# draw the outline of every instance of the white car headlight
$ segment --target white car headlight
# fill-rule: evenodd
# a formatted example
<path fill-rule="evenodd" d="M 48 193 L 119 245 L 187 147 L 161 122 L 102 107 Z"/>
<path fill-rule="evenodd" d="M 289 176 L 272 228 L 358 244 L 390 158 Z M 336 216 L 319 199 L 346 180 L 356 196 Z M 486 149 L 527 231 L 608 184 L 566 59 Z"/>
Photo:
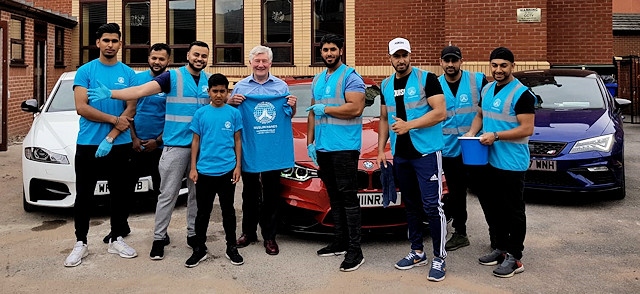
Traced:
<path fill-rule="evenodd" d="M 318 178 L 317 171 L 318 170 L 303 167 L 296 164 L 293 168 L 287 169 L 281 172 L 281 177 L 287 179 L 302 182 L 306 181 L 312 178 Z"/>
<path fill-rule="evenodd" d="M 44 148 L 38 147 L 25 147 L 25 157 L 30 160 L 40 162 L 50 163 L 57 164 L 69 164 L 69 161 L 66 155 L 61 154 L 50 151 Z"/>
<path fill-rule="evenodd" d="M 570 153 L 577 153 L 591 151 L 610 152 L 613 145 L 614 138 L 614 134 L 605 135 L 596 137 L 583 140 L 577 142 L 570 151 Z"/>

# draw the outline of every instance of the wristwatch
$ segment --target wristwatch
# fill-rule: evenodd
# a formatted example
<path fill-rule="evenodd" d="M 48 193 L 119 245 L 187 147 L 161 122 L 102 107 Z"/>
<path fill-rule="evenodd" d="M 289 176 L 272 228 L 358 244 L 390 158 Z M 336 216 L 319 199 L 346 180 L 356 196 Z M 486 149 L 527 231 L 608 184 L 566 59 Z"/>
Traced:
<path fill-rule="evenodd" d="M 494 136 L 494 141 L 499 141 L 499 136 L 497 132 L 493 132 Z"/>
<path fill-rule="evenodd" d="M 108 136 L 104 139 L 108 142 L 106 143 L 113 144 L 114 138 L 112 138 Z"/>

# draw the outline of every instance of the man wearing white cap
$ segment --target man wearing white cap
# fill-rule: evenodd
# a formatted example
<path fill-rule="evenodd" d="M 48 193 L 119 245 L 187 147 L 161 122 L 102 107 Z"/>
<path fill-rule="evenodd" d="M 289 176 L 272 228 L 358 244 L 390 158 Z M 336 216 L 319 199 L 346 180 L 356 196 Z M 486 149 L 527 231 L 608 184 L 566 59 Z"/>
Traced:
<path fill-rule="evenodd" d="M 415 266 L 423 266 L 428 264 L 428 259 L 423 249 L 422 217 L 426 214 L 429 223 L 430 233 L 433 243 L 433 258 L 428 277 L 430 281 L 442 281 L 445 277 L 445 259 L 447 254 L 445 249 L 446 227 L 446 220 L 442 207 L 442 165 L 442 150 L 444 146 L 441 123 L 446 117 L 446 106 L 441 86 L 435 74 L 411 66 L 410 61 L 411 50 L 409 41 L 403 38 L 397 38 L 389 41 L 389 59 L 396 72 L 382 82 L 381 108 L 378 138 L 378 164 L 387 165 L 384 149 L 388 139 L 390 139 L 394 165 L 400 190 L 405 203 L 411 249 L 410 253 L 395 264 L 396 268 L 403 270 L 411 269 Z"/>

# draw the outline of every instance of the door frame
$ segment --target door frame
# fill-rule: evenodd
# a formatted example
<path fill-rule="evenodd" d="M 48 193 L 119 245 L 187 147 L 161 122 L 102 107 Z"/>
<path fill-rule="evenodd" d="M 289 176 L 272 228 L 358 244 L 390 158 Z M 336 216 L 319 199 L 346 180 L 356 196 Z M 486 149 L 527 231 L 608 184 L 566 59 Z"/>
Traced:
<path fill-rule="evenodd" d="M 0 98 L 2 106 L 1 121 L 1 128 L 0 132 L 2 136 L 0 142 L 0 151 L 7 151 L 8 135 L 8 90 L 8 66 L 7 62 L 8 54 L 8 21 L 0 21 L 0 28 L 2 32 L 1 36 L 2 40 L 2 54 L 1 73 L 2 77 L 1 86 L 2 89 Z"/>

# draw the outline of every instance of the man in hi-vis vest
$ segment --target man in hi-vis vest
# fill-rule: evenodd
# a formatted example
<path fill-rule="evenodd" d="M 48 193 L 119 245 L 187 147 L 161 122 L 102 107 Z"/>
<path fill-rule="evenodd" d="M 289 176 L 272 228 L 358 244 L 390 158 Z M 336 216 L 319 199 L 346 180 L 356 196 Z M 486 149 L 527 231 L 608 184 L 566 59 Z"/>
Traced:
<path fill-rule="evenodd" d="M 382 82 L 381 108 L 378 138 L 378 155 L 377 160 L 379 165 L 387 165 L 384 149 L 388 139 L 390 138 L 393 161 L 399 187 L 406 210 L 411 250 L 408 255 L 395 264 L 396 269 L 405 270 L 429 264 L 427 254 L 423 250 L 423 217 L 426 213 L 433 245 L 433 257 L 427 280 L 442 281 L 445 277 L 445 259 L 447 255 L 445 248 L 447 222 L 442 207 L 442 150 L 444 146 L 441 123 L 446 117 L 446 106 L 441 86 L 435 74 L 410 66 L 411 49 L 409 41 L 403 38 L 397 38 L 389 41 L 389 59 L 396 72 Z"/>
<path fill-rule="evenodd" d="M 479 200 L 489 227 L 490 238 L 494 247 L 492 252 L 479 258 L 479 262 L 484 265 L 499 265 L 492 273 L 499 277 L 510 277 L 525 270 L 521 261 L 526 229 L 525 203 L 523 199 L 524 177 L 530 161 L 528 141 L 534 130 L 535 103 L 536 98 L 525 86 L 512 75 L 515 66 L 513 53 L 508 48 L 498 47 L 491 52 L 490 59 L 491 72 L 495 80 L 482 88 L 480 103 L 481 107 L 474 119 L 470 131 L 464 136 L 474 136 L 481 131 L 480 144 L 489 145 L 489 163 L 485 171 L 481 173 L 483 185 L 477 192 Z"/>

